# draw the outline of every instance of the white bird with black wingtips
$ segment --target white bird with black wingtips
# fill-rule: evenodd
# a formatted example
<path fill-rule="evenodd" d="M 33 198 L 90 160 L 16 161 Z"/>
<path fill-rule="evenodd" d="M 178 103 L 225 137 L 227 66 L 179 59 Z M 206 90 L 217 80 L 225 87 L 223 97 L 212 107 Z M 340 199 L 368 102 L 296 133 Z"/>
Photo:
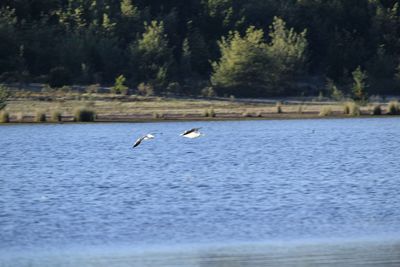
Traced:
<path fill-rule="evenodd" d="M 181 136 L 187 138 L 191 138 L 191 139 L 199 137 L 205 135 L 201 133 L 200 133 L 199 129 L 202 129 L 200 128 L 193 128 L 189 130 L 187 130 L 179 136 Z"/>
<path fill-rule="evenodd" d="M 154 139 L 154 135 L 150 134 L 145 134 L 147 135 L 143 136 L 136 140 L 136 141 L 133 146 L 133 148 L 134 148 L 141 144 L 142 141 L 147 140 Z"/>

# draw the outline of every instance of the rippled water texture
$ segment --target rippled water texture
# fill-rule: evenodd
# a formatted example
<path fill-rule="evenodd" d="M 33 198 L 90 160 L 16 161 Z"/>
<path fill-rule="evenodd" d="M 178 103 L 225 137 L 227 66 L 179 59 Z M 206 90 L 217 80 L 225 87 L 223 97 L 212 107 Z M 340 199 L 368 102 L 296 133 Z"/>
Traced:
<path fill-rule="evenodd" d="M 400 119 L 383 119 L 308 120 L 220 122 L 200 122 L 116 124 L 14 125 L 0 126 L 0 262 L 2 266 L 45 266 L 46 256 L 40 261 L 33 260 L 38 251 L 50 251 L 54 261 L 64 251 L 77 251 L 68 257 L 72 261 L 59 260 L 57 266 L 131 266 L 141 258 L 142 262 L 137 266 L 147 266 L 146 259 L 163 259 L 148 266 L 181 266 L 177 260 L 185 255 L 198 259 L 200 251 L 208 251 L 204 261 L 181 262 L 183 266 L 223 266 L 209 259 L 234 258 L 227 266 L 259 266 L 251 260 L 258 259 L 255 251 L 271 251 L 268 255 L 261 253 L 260 266 L 273 256 L 275 260 L 288 259 L 274 245 L 285 251 L 295 250 L 293 262 L 307 262 L 304 258 L 323 249 L 312 241 L 376 239 L 380 245 L 370 244 L 366 250 L 358 249 L 367 246 L 362 242 L 352 248 L 370 257 L 366 251 L 386 251 L 379 254 L 380 259 L 389 259 L 399 266 L 400 214 Z M 206 136 L 191 140 L 181 138 L 178 134 L 191 127 L 201 127 Z M 149 132 L 154 133 L 156 139 L 144 142 L 135 149 L 130 148 L 136 138 Z M 99 263 L 92 265 L 94 255 L 107 255 L 104 265 Z M 161 256 L 159 246 L 176 251 L 167 254 L 170 262 Z M 293 245 L 285 245 L 293 242 L 304 245 L 310 253 L 303 253 Z M 335 248 L 339 257 L 341 249 L 333 245 L 326 245 L 323 255 L 330 254 L 329 246 Z M 187 249 L 188 245 L 202 247 L 186 253 L 175 252 Z M 88 258 L 79 262 L 82 249 L 93 251 L 84 253 Z M 211 249 L 216 243 L 227 247 L 219 254 L 220 249 Z M 255 250 L 247 248 L 252 244 L 263 244 Z M 336 263 L 331 257 L 323 258 L 329 263 Z M 146 258 L 137 256 L 146 249 Z M 245 254 L 235 253 L 237 246 Z M 120 255 L 124 250 L 129 250 L 129 254 Z M 16 258 L 26 260 L 17 263 Z"/>

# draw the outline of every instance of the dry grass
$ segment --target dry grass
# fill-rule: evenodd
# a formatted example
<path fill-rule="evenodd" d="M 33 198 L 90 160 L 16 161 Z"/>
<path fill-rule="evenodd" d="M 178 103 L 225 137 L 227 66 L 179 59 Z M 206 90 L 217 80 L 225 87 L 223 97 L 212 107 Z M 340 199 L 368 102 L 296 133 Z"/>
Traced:
<path fill-rule="evenodd" d="M 398 101 L 391 101 L 390 103 L 389 101 L 388 108 L 388 114 L 391 115 L 399 115 L 400 113 L 400 105 Z"/>
<path fill-rule="evenodd" d="M 143 118 L 145 120 L 151 119 L 186 118 L 245 118 L 250 117 L 277 118 L 287 117 L 292 118 L 317 117 L 321 112 L 324 117 L 322 109 L 330 109 L 329 114 L 340 114 L 343 110 L 343 104 L 339 102 L 323 103 L 302 100 L 297 102 L 285 101 L 284 108 L 281 102 L 272 101 L 266 102 L 245 102 L 238 99 L 219 99 L 215 100 L 205 99 L 184 99 L 153 97 L 147 97 L 135 95 L 131 96 L 123 96 L 119 95 L 87 93 L 83 94 L 75 93 L 56 92 L 51 94 L 29 92 L 31 93 L 17 93 L 15 98 L 10 101 L 5 111 L 12 115 L 14 121 L 17 114 L 25 114 L 25 121 L 34 118 L 37 110 L 42 110 L 51 115 L 51 121 L 60 121 L 62 116 L 62 120 L 67 121 L 71 121 L 75 116 L 75 111 L 83 107 L 92 111 L 97 115 L 100 120 L 109 116 L 110 120 Z M 360 107 L 359 110 L 364 109 L 364 114 L 371 114 L 371 108 L 365 107 Z M 387 106 L 381 104 L 383 110 Z"/>
<path fill-rule="evenodd" d="M 332 108 L 329 106 L 323 106 L 320 111 L 319 116 L 331 116 L 333 113 Z"/>
<path fill-rule="evenodd" d="M 6 123 L 10 122 L 10 116 L 8 112 L 1 112 L 0 115 L 0 123 Z"/>
<path fill-rule="evenodd" d="M 343 110 L 343 114 L 351 116 L 359 116 L 361 115 L 361 111 L 359 105 L 357 103 L 353 102 L 348 102 L 344 104 Z"/>
<path fill-rule="evenodd" d="M 46 115 L 45 113 L 41 111 L 37 111 L 35 115 L 35 122 L 46 122 Z"/>

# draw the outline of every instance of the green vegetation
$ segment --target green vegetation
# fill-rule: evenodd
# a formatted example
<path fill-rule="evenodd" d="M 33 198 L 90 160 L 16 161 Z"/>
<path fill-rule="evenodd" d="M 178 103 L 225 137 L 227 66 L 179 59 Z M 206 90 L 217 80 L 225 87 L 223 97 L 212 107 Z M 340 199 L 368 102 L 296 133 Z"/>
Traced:
<path fill-rule="evenodd" d="M 223 38 L 219 44 L 222 56 L 219 62 L 213 62 L 213 68 L 214 72 L 211 78 L 212 83 L 220 94 L 231 94 L 237 96 L 268 96 L 280 94 L 285 85 L 290 87 L 290 82 L 294 81 L 295 74 L 303 67 L 307 45 L 305 37 L 306 32 L 304 31 L 300 34 L 295 33 L 293 29 L 286 29 L 286 24 L 282 19 L 275 17 L 272 25 L 270 28 L 270 34 L 271 42 L 267 44 L 264 40 L 264 33 L 262 29 L 257 29 L 251 25 L 246 31 L 246 34 L 242 37 L 238 31 L 232 32 L 227 38 Z"/>
<path fill-rule="evenodd" d="M 327 85 L 327 91 L 330 92 L 331 96 L 332 99 L 336 101 L 341 101 L 344 97 L 344 95 L 342 91 L 338 89 L 333 80 L 329 79 L 328 78 Z"/>
<path fill-rule="evenodd" d="M 122 94 L 126 95 L 128 91 L 128 87 L 126 85 L 125 87 L 126 78 L 122 75 L 120 75 L 116 78 L 114 87 L 112 89 L 115 94 Z"/>
<path fill-rule="evenodd" d="M 371 95 L 400 95 L 400 43 L 399 39 L 400 19 L 399 1 L 389 0 L 330 1 L 254 0 L 189 0 L 185 1 L 105 0 L 61 0 L 7 1 L 0 2 L 0 83 L 22 86 L 27 83 L 43 83 L 49 85 L 49 91 L 59 88 L 69 91 L 73 84 L 110 86 L 114 84 L 115 93 L 125 94 L 128 87 L 143 95 L 225 96 L 246 97 L 285 96 L 317 96 L 320 91 L 340 102 L 346 95 L 361 103 Z M 91 93 L 95 93 L 99 86 L 87 88 Z M 325 92 L 324 83 L 328 78 L 331 82 Z M 0 98 L 0 108 L 6 102 Z"/>
<path fill-rule="evenodd" d="M 74 117 L 75 121 L 80 122 L 91 122 L 95 120 L 96 115 L 94 111 L 90 109 L 86 108 L 80 108 L 75 111 L 75 115 Z"/>
<path fill-rule="evenodd" d="M 353 88 L 352 86 L 353 99 L 357 101 L 365 101 L 367 97 L 366 92 L 367 85 L 366 82 L 367 77 L 366 73 L 361 70 L 360 66 L 358 66 L 356 70 L 352 72 L 353 80 Z"/>

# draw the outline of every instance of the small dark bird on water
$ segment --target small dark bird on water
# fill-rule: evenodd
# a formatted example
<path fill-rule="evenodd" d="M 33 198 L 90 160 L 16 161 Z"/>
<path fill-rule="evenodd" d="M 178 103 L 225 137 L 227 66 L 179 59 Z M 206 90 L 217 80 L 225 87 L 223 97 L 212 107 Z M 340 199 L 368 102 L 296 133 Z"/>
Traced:
<path fill-rule="evenodd" d="M 133 146 L 133 148 L 134 148 L 140 145 L 143 140 L 147 140 L 154 139 L 154 135 L 150 134 L 146 134 L 148 135 L 143 136 L 136 140 L 136 141 Z"/>

